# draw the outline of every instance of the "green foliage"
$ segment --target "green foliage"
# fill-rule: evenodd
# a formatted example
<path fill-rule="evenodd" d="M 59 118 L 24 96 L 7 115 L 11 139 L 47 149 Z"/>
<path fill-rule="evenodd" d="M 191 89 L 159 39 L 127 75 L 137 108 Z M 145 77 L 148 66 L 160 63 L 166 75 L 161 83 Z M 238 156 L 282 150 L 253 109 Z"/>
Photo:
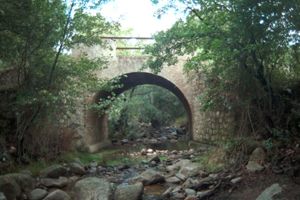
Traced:
<path fill-rule="evenodd" d="M 22 143 L 26 132 L 35 125 L 38 119 L 43 119 L 50 120 L 51 117 L 57 121 L 57 117 L 67 118 L 74 109 L 76 104 L 82 95 L 83 91 L 90 91 L 94 89 L 98 89 L 105 84 L 103 80 L 98 80 L 96 76 L 93 72 L 97 69 L 102 69 L 105 65 L 106 61 L 102 58 L 90 60 L 85 55 L 80 58 L 73 58 L 70 54 L 71 48 L 76 48 L 80 45 L 106 45 L 98 36 L 117 30 L 117 25 L 106 22 L 102 16 L 98 14 L 91 16 L 87 11 L 97 7 L 104 1 L 88 0 L 75 0 L 71 1 L 57 0 L 52 1 L 42 0 L 37 1 L 33 0 L 26 0 L 22 1 L 14 0 L 1 0 L 0 17 L 0 68 L 15 68 L 19 73 L 19 86 L 16 92 L 16 99 L 10 103 L 11 109 L 16 112 L 18 151 L 23 151 Z"/>
<path fill-rule="evenodd" d="M 184 108 L 179 101 L 176 96 L 164 89 L 157 86 L 146 85 L 144 86 L 139 86 L 131 90 L 125 92 L 116 98 L 109 110 L 109 118 L 111 133 L 120 132 L 123 134 L 131 135 L 135 136 L 136 132 L 139 132 L 138 128 L 141 123 L 157 123 L 161 125 L 170 125 L 175 123 L 176 119 L 184 117 L 186 121 L 186 114 Z"/>
<path fill-rule="evenodd" d="M 281 120 L 283 113 L 288 117 L 291 113 L 290 108 L 285 106 L 292 100 L 282 94 L 283 90 L 291 87 L 299 81 L 300 64 L 299 59 L 300 45 L 300 0 L 294 0 L 288 1 L 278 0 L 270 2 L 265 0 L 259 1 L 237 0 L 201 0 L 197 1 L 179 0 L 170 2 L 165 8 L 169 8 L 177 2 L 184 3 L 187 15 L 186 19 L 177 21 L 172 28 L 155 36 L 156 43 L 145 50 L 150 55 L 149 66 L 155 72 L 160 71 L 164 63 L 171 65 L 177 62 L 178 56 L 184 56 L 188 58 L 184 69 L 200 74 L 206 89 L 199 98 L 204 110 L 212 109 L 233 110 L 240 115 L 237 117 L 241 129 L 245 127 L 251 127 L 251 131 L 272 136 L 271 129 L 275 127 L 279 129 L 287 129 L 286 124 L 290 122 Z M 245 120 L 248 125 L 244 126 Z"/>

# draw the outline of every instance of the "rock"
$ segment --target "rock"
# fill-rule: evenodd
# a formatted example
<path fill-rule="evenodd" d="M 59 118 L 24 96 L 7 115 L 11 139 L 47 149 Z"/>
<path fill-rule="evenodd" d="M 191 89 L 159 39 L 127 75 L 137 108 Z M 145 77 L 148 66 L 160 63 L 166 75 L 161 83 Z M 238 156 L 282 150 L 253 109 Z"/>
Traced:
<path fill-rule="evenodd" d="M 184 188 L 196 188 L 199 184 L 200 181 L 197 179 L 188 178 L 182 185 Z"/>
<path fill-rule="evenodd" d="M 149 153 L 153 153 L 155 151 L 152 149 L 147 149 L 146 152 Z"/>
<path fill-rule="evenodd" d="M 196 191 L 192 189 L 187 188 L 184 190 L 188 197 L 189 196 L 195 196 L 196 195 Z"/>
<path fill-rule="evenodd" d="M 65 192 L 61 190 L 57 189 L 58 190 L 55 190 L 47 195 L 43 200 L 71 200 L 71 197 Z"/>
<path fill-rule="evenodd" d="M 262 165 L 254 161 L 249 161 L 247 165 L 246 166 L 247 170 L 251 172 L 259 172 L 263 170 L 264 168 Z"/>
<path fill-rule="evenodd" d="M 91 161 L 93 162 L 89 163 L 89 167 L 93 168 L 97 168 L 98 164 L 96 161 Z"/>
<path fill-rule="evenodd" d="M 177 143 L 178 142 L 177 139 L 172 139 L 171 138 L 170 143 Z"/>
<path fill-rule="evenodd" d="M 80 176 L 85 174 L 86 172 L 84 168 L 80 163 L 74 162 L 69 164 L 71 174 L 72 173 L 77 175 L 81 175 Z"/>
<path fill-rule="evenodd" d="M 198 199 L 204 199 L 206 197 L 210 196 L 212 194 L 213 190 L 204 190 L 206 191 L 201 191 L 197 192 L 196 196 L 197 196 Z"/>
<path fill-rule="evenodd" d="M 166 181 L 165 180 L 164 176 L 163 176 L 158 172 L 152 169 L 149 169 L 145 171 L 137 177 L 136 177 L 132 179 L 136 182 L 142 182 L 144 186 L 145 185 L 149 185 L 158 183 L 162 182 Z"/>
<path fill-rule="evenodd" d="M 174 187 L 170 187 L 162 193 L 162 196 L 166 198 L 170 197 L 172 190 L 173 192 Z"/>
<path fill-rule="evenodd" d="M 52 178 L 59 178 L 61 176 L 65 176 L 67 173 L 67 169 L 61 165 L 55 164 L 57 165 L 53 165 L 41 171 L 40 174 L 41 177 Z"/>
<path fill-rule="evenodd" d="M 188 196 L 183 200 L 197 200 L 197 197 L 195 196 Z"/>
<path fill-rule="evenodd" d="M 187 177 L 184 175 L 180 173 L 177 173 L 175 176 L 181 180 L 184 181 L 189 177 Z"/>
<path fill-rule="evenodd" d="M 18 173 L 25 174 L 31 176 L 32 176 L 32 174 L 30 170 L 22 170 Z"/>
<path fill-rule="evenodd" d="M 182 180 L 175 176 L 172 177 L 170 177 L 166 179 L 166 182 L 169 183 L 173 183 L 174 184 L 182 182 L 180 181 Z"/>
<path fill-rule="evenodd" d="M 28 174 L 16 173 L 11 173 L 13 174 L 8 174 L 1 176 L 0 177 L 0 192 L 4 193 L 4 194 L 8 200 L 13 199 L 20 196 L 21 195 L 21 191 L 27 192 L 29 193 L 33 188 L 35 184 L 35 182 L 33 178 L 29 175 Z"/>
<path fill-rule="evenodd" d="M 20 197 L 21 193 L 21 189 L 20 187 L 14 179 L 10 177 L 8 177 L 4 175 L 0 177 L 0 192 L 9 200 L 13 200 L 18 198 L 16 197 Z"/>
<path fill-rule="evenodd" d="M 273 197 L 277 194 L 281 193 L 282 191 L 282 189 L 278 183 L 276 183 L 272 185 L 264 190 L 256 199 L 257 200 L 271 200 L 275 199 Z"/>
<path fill-rule="evenodd" d="M 121 170 L 122 171 L 130 168 L 130 166 L 126 164 L 122 164 L 124 165 L 118 166 L 118 170 Z"/>
<path fill-rule="evenodd" d="M 265 163 L 266 158 L 266 154 L 263 148 L 259 147 L 255 149 L 250 156 L 248 163 L 246 166 L 247 170 L 251 172 L 258 172 L 263 170 L 264 168 L 263 164 Z"/>
<path fill-rule="evenodd" d="M 1 191 L 0 194 L 0 200 L 7 200 L 5 196 Z"/>
<path fill-rule="evenodd" d="M 158 142 L 158 140 L 154 138 L 153 138 L 149 140 L 149 143 L 152 144 L 157 144 Z"/>
<path fill-rule="evenodd" d="M 161 162 L 159 156 L 155 156 L 148 161 L 150 162 L 154 161 L 156 163 L 160 163 Z"/>
<path fill-rule="evenodd" d="M 114 199 L 115 200 L 137 200 L 141 199 L 143 192 L 143 184 L 141 183 L 136 183 L 138 184 L 130 185 L 122 185 L 118 186 L 115 192 Z"/>
<path fill-rule="evenodd" d="M 142 149 L 141 151 L 141 155 L 147 155 L 147 150 L 146 149 Z"/>
<path fill-rule="evenodd" d="M 172 193 L 172 199 L 175 199 L 178 200 L 176 199 L 180 200 L 185 198 L 187 196 L 183 193 L 179 192 L 174 192 L 176 193 Z"/>
<path fill-rule="evenodd" d="M 233 184 L 236 184 L 242 181 L 242 177 L 237 177 L 231 180 L 232 185 Z"/>
<path fill-rule="evenodd" d="M 257 147 L 252 153 L 250 156 L 249 161 L 252 161 L 262 164 L 264 163 L 266 159 L 266 155 L 265 150 L 261 147 Z"/>
<path fill-rule="evenodd" d="M 173 172 L 180 169 L 185 166 L 187 166 L 191 164 L 191 161 L 186 159 L 181 159 L 183 160 L 180 160 L 174 164 L 166 167 L 166 168 L 169 172 Z M 177 154 L 177 151 L 176 152 Z"/>
<path fill-rule="evenodd" d="M 73 177 L 69 177 L 68 182 L 69 180 L 69 184 L 73 185 L 75 182 L 79 180 L 79 177 L 77 176 L 71 176 Z"/>
<path fill-rule="evenodd" d="M 184 176 L 188 178 L 188 177 L 192 177 L 197 175 L 201 173 L 202 174 L 205 172 L 202 172 L 200 168 L 201 168 L 199 164 L 193 163 L 188 164 L 190 165 L 182 166 L 179 172 L 178 173 L 183 175 Z"/>
<path fill-rule="evenodd" d="M 96 167 L 92 167 L 88 169 L 88 173 L 92 174 L 96 174 L 97 172 L 97 168 Z"/>
<path fill-rule="evenodd" d="M 68 179 L 65 177 L 59 177 L 58 179 L 46 178 L 42 178 L 40 181 L 41 184 L 47 187 L 53 187 L 62 188 L 66 186 L 67 186 L 68 182 Z"/>
<path fill-rule="evenodd" d="M 48 193 L 46 190 L 38 188 L 34 189 L 34 190 L 30 192 L 29 197 L 30 200 L 40 200 L 45 197 Z"/>
<path fill-rule="evenodd" d="M 112 196 L 112 186 L 109 182 L 104 179 L 95 177 L 87 177 L 75 183 L 75 185 L 73 189 L 75 195 L 75 199 L 78 200 L 90 200 L 94 199 L 101 200 L 110 200 Z"/>

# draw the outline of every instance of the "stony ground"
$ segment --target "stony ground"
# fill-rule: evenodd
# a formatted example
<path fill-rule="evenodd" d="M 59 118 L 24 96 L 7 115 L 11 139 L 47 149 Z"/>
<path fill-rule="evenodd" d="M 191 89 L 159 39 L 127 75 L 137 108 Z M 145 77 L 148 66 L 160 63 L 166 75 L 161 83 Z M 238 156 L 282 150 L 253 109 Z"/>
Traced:
<path fill-rule="evenodd" d="M 121 149 L 110 156 L 105 164 L 94 161 L 84 164 L 78 158 L 71 162 L 52 165 L 40 171 L 38 176 L 33 176 L 30 171 L 23 171 L 0 176 L 0 200 L 28 199 L 33 200 L 66 200 L 70 199 L 87 200 L 160 200 L 164 199 L 183 200 L 205 199 L 226 200 L 270 200 L 274 199 L 287 200 L 300 200 L 300 192 L 299 177 L 293 169 L 293 174 L 284 173 L 274 169 L 271 165 L 265 162 L 265 151 L 260 147 L 255 149 L 246 165 L 235 171 L 222 169 L 207 170 L 203 167 L 203 163 L 199 162 L 199 158 L 210 150 L 210 146 L 188 144 L 180 148 L 175 144 L 184 143 L 184 136 L 181 132 L 169 127 L 161 132 L 155 132 L 138 140 L 132 141 L 126 139 L 114 141 L 113 149 Z M 113 161 L 121 159 L 117 164 L 112 165 L 108 160 Z M 134 160 L 134 162 L 124 162 L 129 160 Z"/>

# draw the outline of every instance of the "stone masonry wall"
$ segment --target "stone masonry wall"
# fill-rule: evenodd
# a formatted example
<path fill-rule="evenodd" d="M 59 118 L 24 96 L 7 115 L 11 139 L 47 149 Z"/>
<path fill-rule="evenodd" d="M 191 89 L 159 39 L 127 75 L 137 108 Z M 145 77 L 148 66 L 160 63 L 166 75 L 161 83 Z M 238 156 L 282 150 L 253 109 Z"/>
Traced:
<path fill-rule="evenodd" d="M 234 121 L 230 113 L 225 113 L 221 111 L 207 112 L 200 111 L 200 103 L 198 99 L 199 94 L 204 90 L 202 82 L 196 74 L 188 73 L 190 74 L 184 72 L 183 67 L 185 62 L 185 58 L 180 58 L 178 63 L 173 66 L 167 66 L 157 75 L 161 76 L 175 84 L 182 92 L 188 101 L 192 112 L 192 138 L 197 141 L 212 143 L 226 138 L 233 130 L 234 125 L 233 124 Z M 119 56 L 111 56 L 109 64 L 107 69 L 96 72 L 99 78 L 111 79 L 124 74 L 128 73 L 141 71 L 141 69 L 145 64 L 147 57 L 140 56 L 136 57 L 131 56 L 125 57 Z M 97 149 L 97 147 L 102 146 L 101 142 L 107 138 L 108 134 L 104 124 L 101 125 L 102 132 L 98 132 L 101 130 L 96 130 L 96 133 L 91 133 L 91 130 L 96 128 L 85 124 L 89 124 L 86 120 L 93 120 L 90 114 L 87 114 L 83 123 L 86 128 L 85 134 L 85 140 L 88 146 L 92 146 L 92 149 Z M 92 58 L 99 56 L 97 53 L 98 49 L 97 47 L 84 49 L 84 53 L 86 53 Z M 81 51 L 74 51 L 75 56 L 80 56 Z M 144 72 L 149 72 L 148 70 L 144 70 Z M 101 134 L 101 136 L 96 134 Z"/>

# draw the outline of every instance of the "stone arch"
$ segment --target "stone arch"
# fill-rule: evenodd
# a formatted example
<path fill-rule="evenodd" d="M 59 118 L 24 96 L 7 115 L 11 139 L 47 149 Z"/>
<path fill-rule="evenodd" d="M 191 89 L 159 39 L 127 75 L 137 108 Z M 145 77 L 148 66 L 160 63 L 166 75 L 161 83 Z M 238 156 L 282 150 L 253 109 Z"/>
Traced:
<path fill-rule="evenodd" d="M 123 86 L 117 88 L 110 92 L 100 91 L 94 95 L 95 96 L 91 99 L 91 103 L 96 103 L 100 101 L 100 99 L 105 99 L 113 94 L 118 95 L 136 86 L 141 85 L 147 84 L 159 86 L 168 90 L 171 92 L 180 100 L 186 111 L 188 119 L 188 132 L 190 137 L 192 138 L 193 132 L 192 134 L 193 129 L 192 110 L 190 104 L 185 96 L 181 90 L 174 84 L 172 82 L 161 76 L 146 72 L 131 72 L 118 77 L 118 82 Z M 96 151 L 104 146 L 108 144 L 108 117 L 106 113 L 101 116 L 94 111 L 88 110 L 86 116 L 85 122 L 87 131 L 86 130 L 85 141 L 90 152 Z"/>

